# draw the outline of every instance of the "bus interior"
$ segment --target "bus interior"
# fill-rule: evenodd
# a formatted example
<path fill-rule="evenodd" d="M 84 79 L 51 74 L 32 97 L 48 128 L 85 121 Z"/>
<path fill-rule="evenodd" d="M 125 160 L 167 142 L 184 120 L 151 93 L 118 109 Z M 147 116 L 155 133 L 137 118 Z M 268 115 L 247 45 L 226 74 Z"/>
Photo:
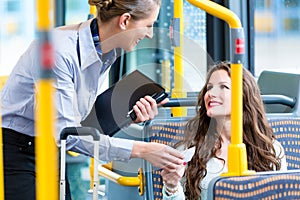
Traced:
<path fill-rule="evenodd" d="M 300 199 L 300 107 L 299 103 L 300 95 L 300 75 L 298 71 L 299 65 L 295 59 L 300 49 L 300 0 L 246 0 L 163 0 L 159 16 L 154 28 L 154 37 L 150 40 L 144 40 L 131 52 L 122 52 L 120 56 L 110 69 L 109 79 L 103 87 L 103 91 L 136 69 L 140 71 L 165 88 L 169 96 L 169 102 L 159 108 L 159 114 L 152 120 L 145 123 L 131 125 L 123 128 L 111 137 L 115 137 L 150 142 L 158 142 L 172 146 L 183 138 L 185 123 L 195 115 L 198 94 L 205 81 L 206 72 L 209 66 L 218 61 L 230 61 L 233 70 L 245 67 L 256 77 L 261 93 L 268 119 L 276 137 L 284 148 L 287 159 L 288 171 L 280 172 L 260 172 L 247 174 L 247 168 L 238 172 L 234 171 L 232 176 L 218 176 L 210 182 L 208 190 L 208 199 Z M 162 188 L 163 182 L 160 174 L 161 170 L 154 167 L 146 161 L 141 159 L 132 159 L 127 163 L 119 161 L 113 161 L 106 163 L 69 151 L 66 156 L 66 164 L 72 199 L 77 200 L 92 199 L 94 183 L 92 170 L 97 167 L 99 178 L 99 187 L 97 191 L 97 199 L 106 200 L 151 200 L 157 200 L 162 199 Z M 35 9 L 36 0 L 5 0 L 0 3 L 1 16 L 0 25 L 5 28 L 0 31 L 0 85 L 2 89 L 13 66 L 28 44 L 29 39 L 36 37 L 35 27 L 32 22 L 39 17 Z M 54 16 L 51 23 L 53 27 L 80 22 L 96 15 L 95 9 L 91 8 L 85 0 L 57 0 L 51 2 L 50 12 Z M 95 104 L 90 114 L 81 124 L 84 127 L 91 127 L 101 131 L 97 118 L 97 108 Z M 240 38 L 243 42 L 243 51 L 236 54 L 237 42 Z M 235 165 L 243 165 L 244 155 L 238 155 Z M 236 123 L 241 123 L 241 113 L 237 113 L 238 119 Z M 8 48 L 14 46 L 19 41 L 21 48 Z M 232 89 L 239 89 L 240 85 L 235 85 Z M 21 42 L 23 36 L 27 40 Z M 26 19 L 21 24 L 21 18 Z"/>

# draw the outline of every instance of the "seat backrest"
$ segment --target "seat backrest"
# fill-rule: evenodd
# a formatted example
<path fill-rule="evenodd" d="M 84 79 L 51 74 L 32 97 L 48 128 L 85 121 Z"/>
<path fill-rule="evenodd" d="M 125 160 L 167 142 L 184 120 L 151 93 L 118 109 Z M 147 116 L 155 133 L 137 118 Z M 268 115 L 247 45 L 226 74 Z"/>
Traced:
<path fill-rule="evenodd" d="M 244 199 L 242 200 L 249 199 L 300 199 L 300 170 L 293 170 L 289 171 L 283 172 L 278 172 L 258 173 L 254 175 L 249 176 L 229 177 L 217 177 L 209 183 L 208 194 L 208 199 Z"/>
<path fill-rule="evenodd" d="M 283 147 L 287 158 L 287 164 L 289 170 L 294 169 L 300 169 L 300 153 L 299 149 L 300 143 L 300 118 L 277 118 L 275 119 L 270 119 L 269 122 L 274 132 L 276 137 Z M 184 130 L 188 118 L 173 118 L 169 119 L 155 119 L 145 127 L 146 136 L 148 137 L 150 142 L 155 142 L 162 143 L 167 145 L 172 146 L 179 141 L 183 139 Z M 250 181 L 254 183 L 261 181 L 260 186 L 263 182 L 264 184 L 259 187 L 253 188 L 253 192 L 254 191 L 259 188 L 263 188 L 263 195 L 267 195 L 274 192 L 265 189 L 265 182 L 271 183 L 274 179 L 289 183 L 298 178 L 300 178 L 300 172 L 294 174 L 288 174 L 288 180 L 283 180 L 285 179 L 283 175 L 278 177 L 277 174 L 273 175 L 276 178 L 271 178 L 267 176 L 263 176 L 255 177 L 250 176 L 248 177 L 230 177 L 228 181 L 237 181 L 238 187 L 244 188 L 245 187 L 243 184 L 247 185 L 247 181 Z M 150 192 L 149 197 L 153 197 L 154 200 L 162 199 L 162 179 L 160 174 L 161 170 L 152 168 L 151 174 L 148 178 L 147 183 L 148 187 L 152 187 L 147 191 Z M 213 192 L 219 191 L 221 196 L 221 194 L 224 189 L 223 187 L 220 189 L 216 188 Z M 218 177 L 223 180 L 227 183 L 227 179 Z M 283 187 L 278 182 L 278 187 Z M 281 195 L 288 195 L 283 192 Z M 238 189 L 234 189 L 238 194 Z M 246 194 L 242 196 L 246 199 Z M 290 186 L 284 186 L 285 188 Z M 300 185 L 299 188 L 300 191 Z"/>
<path fill-rule="evenodd" d="M 273 130 L 276 137 L 283 147 L 285 151 L 287 162 L 288 170 L 293 169 L 300 169 L 300 148 L 299 150 L 300 144 L 300 118 L 277 118 L 275 119 L 270 119 L 269 122 Z"/>
<path fill-rule="evenodd" d="M 147 125 L 146 124 L 145 129 L 146 135 L 150 137 L 148 137 L 150 142 L 156 142 L 165 144 L 171 146 L 173 146 L 178 142 L 183 139 L 183 136 L 186 123 L 188 119 L 186 118 L 171 118 L 169 119 L 156 119 L 152 121 Z M 162 185 L 163 185 L 161 176 L 160 174 L 161 170 L 156 168 L 152 168 L 149 176 L 147 179 L 147 185 L 149 189 L 147 189 L 148 194 L 147 194 L 150 199 L 159 200 L 163 199 L 162 198 Z"/>
<path fill-rule="evenodd" d="M 252 176 L 230 177 L 217 177 L 210 182 L 208 192 L 208 199 L 300 199 L 300 152 L 299 148 L 300 144 L 300 118 L 274 118 L 268 120 L 273 130 L 276 137 L 283 147 L 287 158 L 288 171 L 284 172 L 270 172 L 258 173 Z"/>
<path fill-rule="evenodd" d="M 281 72 L 267 71 L 263 71 L 260 75 L 257 82 L 260 88 L 262 96 L 263 95 L 283 95 L 288 97 L 293 98 L 298 100 L 300 96 L 300 74 L 285 73 Z M 300 109 L 298 101 L 297 101 L 296 105 L 292 108 L 288 106 L 279 104 L 273 104 L 265 105 L 266 111 L 268 113 L 292 113 L 295 115 L 299 116 L 300 112 Z"/>

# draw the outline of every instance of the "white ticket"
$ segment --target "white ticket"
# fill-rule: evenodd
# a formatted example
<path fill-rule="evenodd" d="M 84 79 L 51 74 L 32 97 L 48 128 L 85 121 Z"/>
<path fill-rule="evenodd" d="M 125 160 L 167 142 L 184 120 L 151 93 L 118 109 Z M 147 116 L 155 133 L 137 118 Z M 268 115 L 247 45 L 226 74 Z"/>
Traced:
<path fill-rule="evenodd" d="M 192 158 L 195 152 L 195 146 L 192 147 L 183 151 L 183 152 L 185 159 L 184 157 L 185 162 L 189 162 Z"/>

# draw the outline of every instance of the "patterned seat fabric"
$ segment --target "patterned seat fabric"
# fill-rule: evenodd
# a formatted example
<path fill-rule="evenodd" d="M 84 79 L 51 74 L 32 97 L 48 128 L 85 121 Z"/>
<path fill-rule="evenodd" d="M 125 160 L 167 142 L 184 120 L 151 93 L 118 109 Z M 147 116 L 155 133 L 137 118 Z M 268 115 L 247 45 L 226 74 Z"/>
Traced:
<path fill-rule="evenodd" d="M 293 171 L 282 173 L 274 172 L 270 174 L 257 174 L 252 176 L 236 177 L 222 177 L 217 180 L 214 184 L 213 191 L 214 195 L 213 199 L 220 199 L 224 200 L 235 199 L 282 199 L 300 199 L 300 172 L 298 169 L 297 171 L 293 170 Z"/>
<path fill-rule="evenodd" d="M 300 119 L 296 118 L 284 119 L 270 119 L 269 122 L 273 130 L 276 137 L 283 147 L 286 155 L 288 168 L 289 171 L 282 173 L 283 172 L 258 173 L 254 176 L 234 177 L 221 177 L 217 178 L 210 183 L 209 190 L 209 195 L 212 195 L 212 199 L 288 199 L 300 199 L 300 153 L 299 149 L 300 145 Z"/>
<path fill-rule="evenodd" d="M 268 121 L 273 129 L 275 135 L 278 140 L 282 145 L 285 151 L 286 156 L 287 160 L 288 169 L 300 169 L 300 118 L 293 118 L 289 119 L 272 119 Z"/>
<path fill-rule="evenodd" d="M 165 144 L 170 146 L 174 146 L 177 142 L 183 139 L 183 137 L 185 126 L 187 119 L 177 118 L 179 119 L 173 118 L 175 119 L 161 120 L 154 120 L 147 126 L 148 130 L 147 130 L 150 135 L 149 134 L 150 142 L 156 142 Z M 161 170 L 159 169 L 153 168 L 152 171 L 153 196 L 153 200 L 158 200 L 162 199 L 162 179 L 160 174 Z"/>
<path fill-rule="evenodd" d="M 223 177 L 218 179 L 214 184 L 212 192 L 215 199 L 271 199 L 284 199 L 289 198 L 296 199 L 300 199 L 300 171 L 294 172 L 295 171 L 287 173 L 259 174 L 254 176 L 238 177 Z M 300 127 L 300 119 L 296 118 L 290 119 L 270 119 L 269 122 L 278 140 L 282 145 L 285 150 L 289 170 L 294 169 L 300 169 L 300 133 L 299 135 Z M 187 119 L 177 118 L 179 119 L 173 118 L 175 119 L 154 120 L 146 127 L 149 134 L 150 142 L 157 142 L 172 146 L 183 139 L 184 130 Z M 153 197 L 154 200 L 162 199 L 162 179 L 160 175 L 160 170 L 154 168 L 152 171 Z"/>

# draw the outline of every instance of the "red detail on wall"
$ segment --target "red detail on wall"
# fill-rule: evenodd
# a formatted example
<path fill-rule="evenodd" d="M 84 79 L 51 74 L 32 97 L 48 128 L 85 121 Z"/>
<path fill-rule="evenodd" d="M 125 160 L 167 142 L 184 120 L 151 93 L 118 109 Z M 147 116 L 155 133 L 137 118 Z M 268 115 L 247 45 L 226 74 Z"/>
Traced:
<path fill-rule="evenodd" d="M 235 53 L 238 54 L 244 54 L 245 52 L 245 46 L 244 39 L 242 38 L 237 38 L 235 41 Z"/>

